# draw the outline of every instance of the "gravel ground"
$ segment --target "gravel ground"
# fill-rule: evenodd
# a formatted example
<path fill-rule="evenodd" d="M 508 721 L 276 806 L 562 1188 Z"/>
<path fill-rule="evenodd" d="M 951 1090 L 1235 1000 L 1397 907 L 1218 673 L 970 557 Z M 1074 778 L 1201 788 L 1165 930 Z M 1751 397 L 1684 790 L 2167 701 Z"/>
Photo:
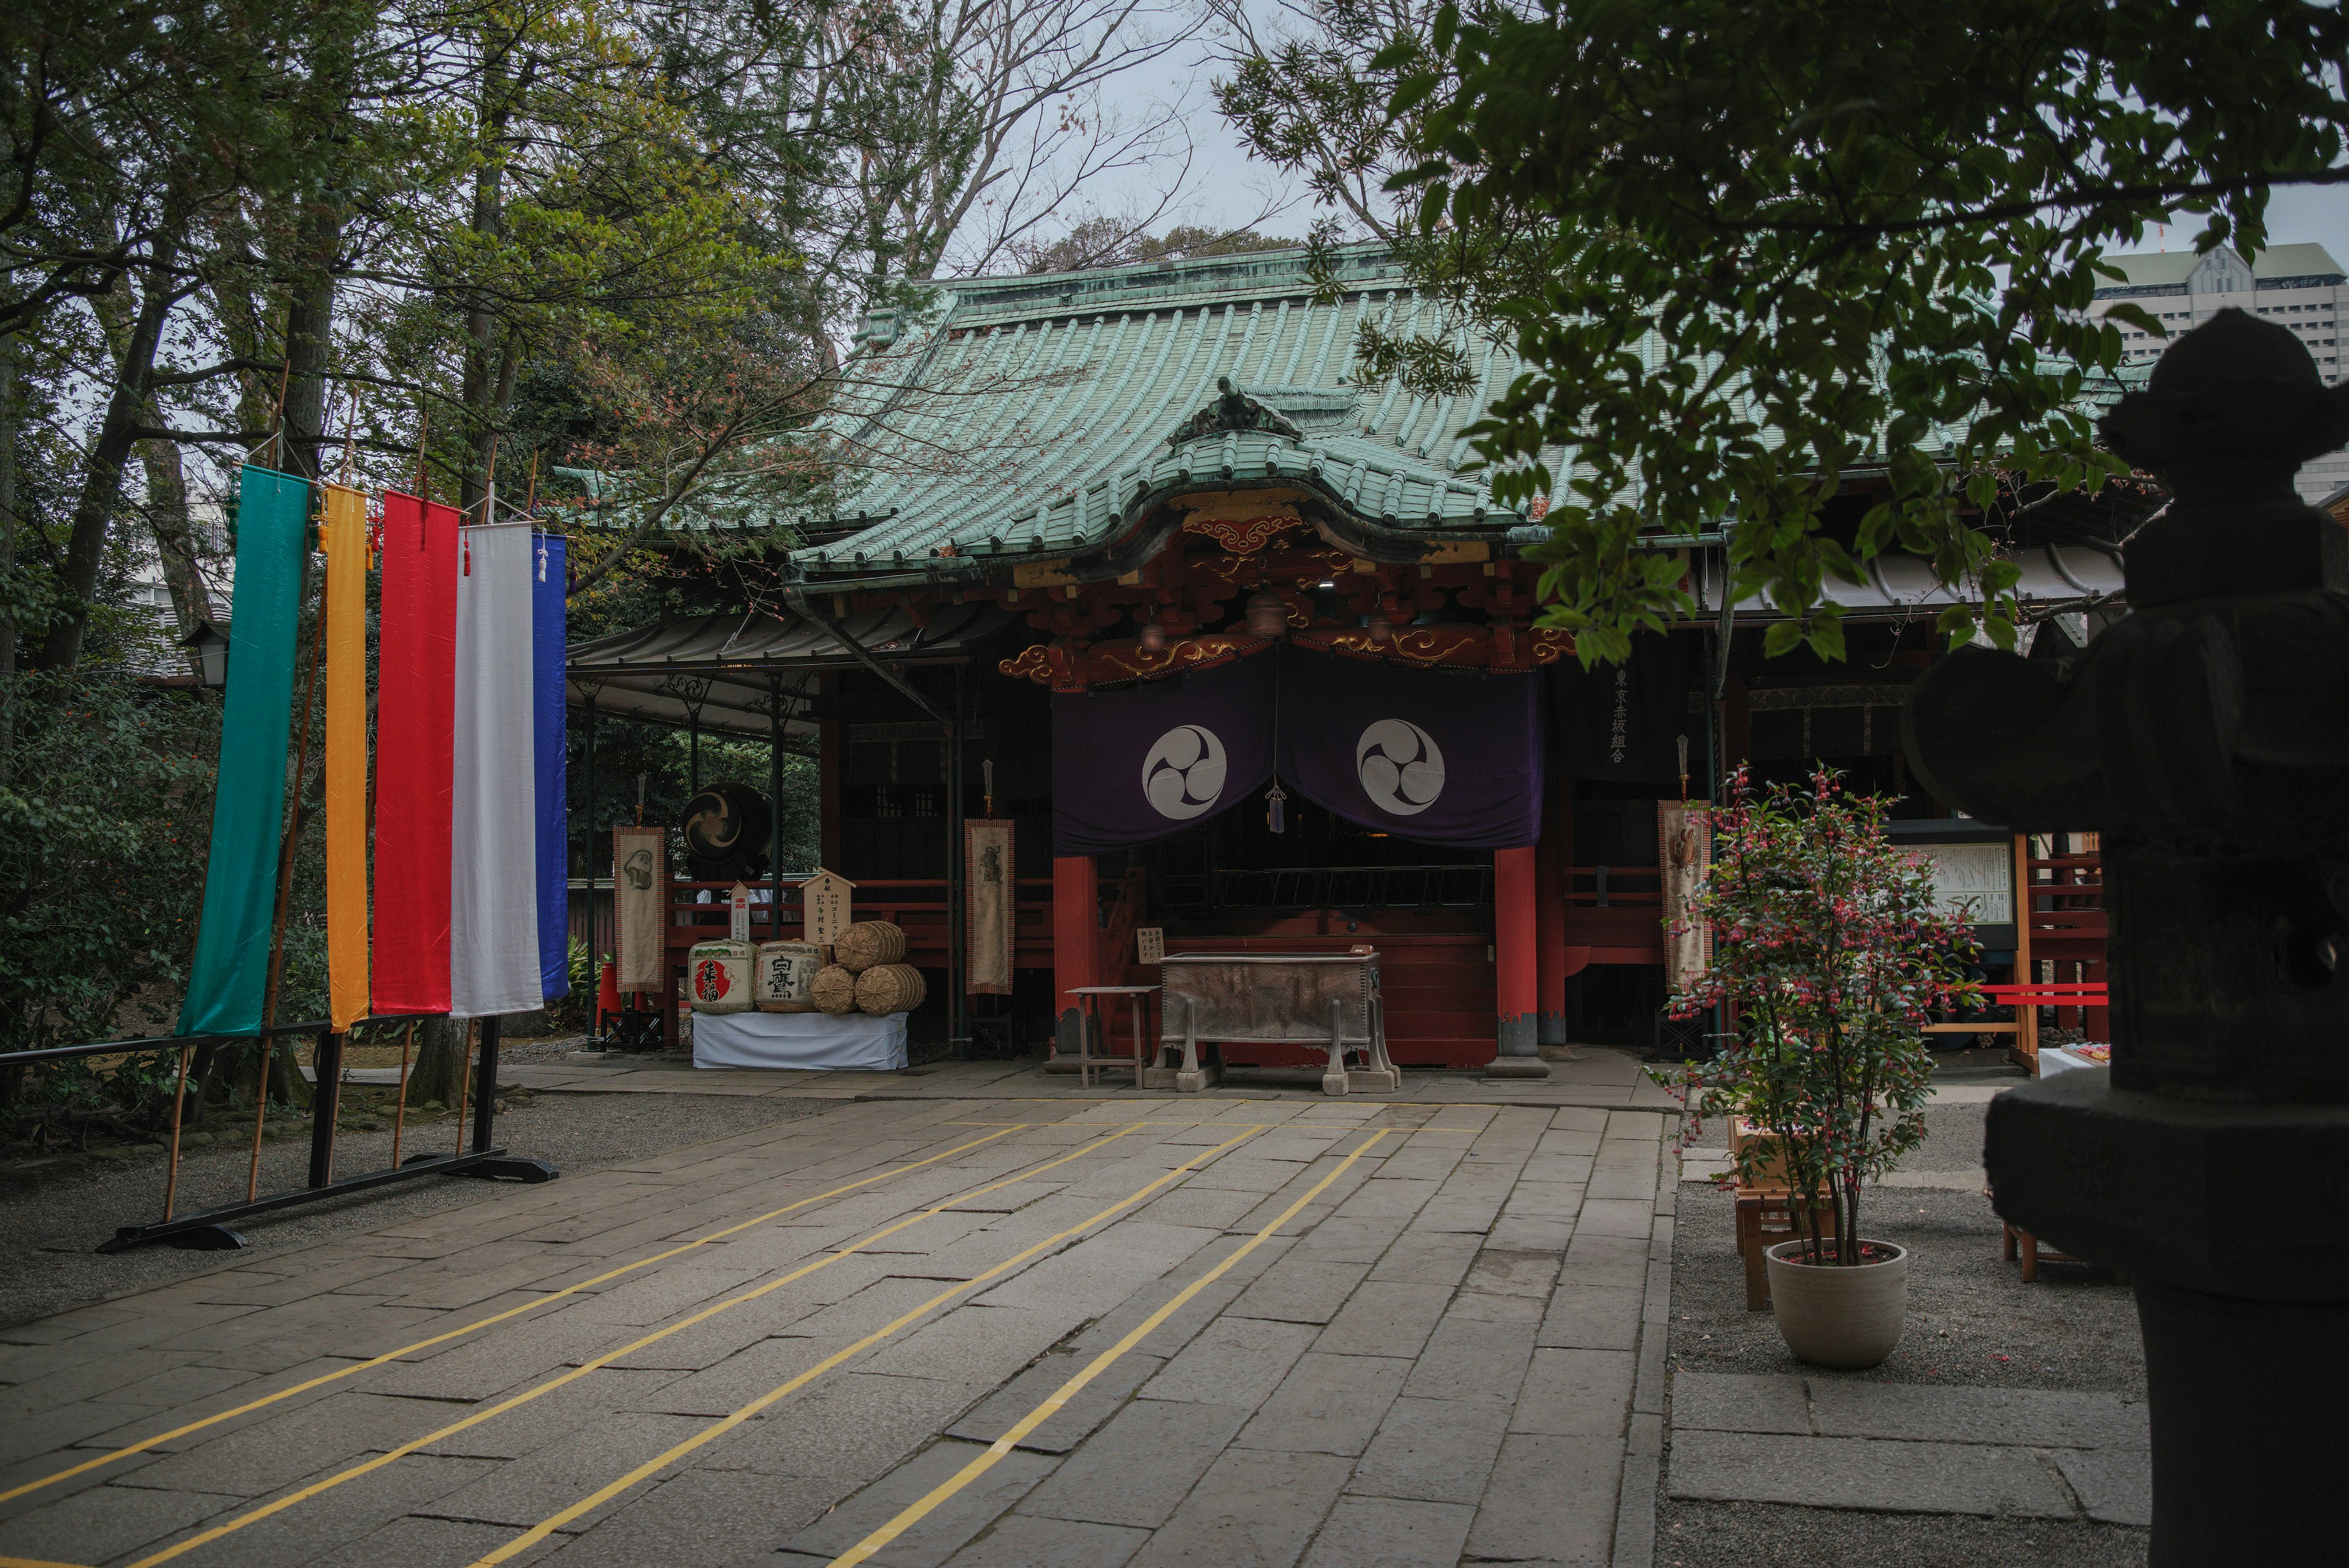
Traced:
<path fill-rule="evenodd" d="M 1704 1184 L 1681 1187 L 1674 1241 L 1670 1360 L 1674 1371 L 1757 1374 L 1799 1372 L 1809 1377 L 1899 1383 L 2106 1390 L 2141 1399 L 2147 1385 L 2132 1294 L 2106 1272 L 2087 1265 L 2042 1262 L 2037 1283 L 2023 1285 L 2018 1264 L 2002 1261 L 2002 1227 L 1987 1199 L 1974 1192 L 1876 1188 L 1863 1199 L 1862 1233 L 1913 1247 L 1907 1332 L 1891 1358 L 1863 1373 L 1829 1372 L 1797 1362 L 1786 1349 L 1769 1312 L 1746 1313 L 1730 1197 Z M 1757 1503 L 1692 1503 L 1660 1501 L 1658 1562 L 1677 1568 L 1759 1568 L 1776 1563 L 1898 1564 L 1899 1568 L 2006 1568 L 2012 1564 L 2143 1564 L 2147 1533 L 2113 1526 L 1872 1514 Z M 1963 1170 L 1980 1166 L 1985 1106 L 1961 1106 L 1928 1112 L 1928 1142 L 1902 1163 L 1912 1170 Z"/>
<path fill-rule="evenodd" d="M 254 1220 L 238 1226 L 252 1246 L 235 1253 L 183 1251 L 159 1245 L 108 1257 L 92 1251 L 119 1226 L 160 1218 L 165 1163 L 160 1152 L 140 1149 L 99 1165 L 56 1167 L 22 1175 L 0 1188 L 0 1325 L 12 1324 L 247 1261 L 481 1200 L 491 1192 L 478 1179 L 429 1177 Z M 815 1113 L 836 1102 L 717 1096 L 560 1094 L 514 1096 L 497 1118 L 497 1140 L 516 1154 L 546 1159 L 568 1176 Z M 243 1199 L 251 1121 L 237 1116 L 239 1141 L 183 1155 L 178 1212 Z M 262 1191 L 300 1187 L 306 1179 L 309 1122 L 287 1116 L 263 1147 Z M 342 1131 L 337 1137 L 336 1171 L 345 1176 L 389 1164 L 391 1137 L 388 1126 L 380 1132 Z M 410 1116 L 401 1152 L 454 1151 L 459 1129 L 446 1114 L 420 1123 Z"/>

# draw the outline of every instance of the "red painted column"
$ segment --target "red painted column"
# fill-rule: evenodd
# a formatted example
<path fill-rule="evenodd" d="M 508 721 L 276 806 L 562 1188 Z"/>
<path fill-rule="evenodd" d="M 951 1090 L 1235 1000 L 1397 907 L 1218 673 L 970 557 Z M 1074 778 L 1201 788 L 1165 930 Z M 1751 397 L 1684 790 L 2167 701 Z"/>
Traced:
<path fill-rule="evenodd" d="M 1537 1041 L 1542 1046 L 1563 1046 L 1568 1043 L 1566 1001 L 1567 964 L 1565 908 L 1571 857 L 1571 780 L 1555 780 L 1547 805 L 1543 836 L 1539 845 L 1537 886 L 1537 915 L 1538 1003 Z"/>
<path fill-rule="evenodd" d="M 1496 1058 L 1485 1070 L 1490 1075 L 1547 1077 L 1549 1070 L 1538 1055 L 1538 938 L 1537 846 L 1527 846 L 1495 851 L 1495 940 L 1498 1011 Z"/>
<path fill-rule="evenodd" d="M 1100 899 L 1096 862 L 1092 856 L 1053 857 L 1053 965 L 1056 993 L 1055 1054 L 1073 1058 L 1079 1050 L 1076 1030 L 1081 1027 L 1079 999 L 1069 994 L 1072 988 L 1096 984 L 1099 967 Z"/>

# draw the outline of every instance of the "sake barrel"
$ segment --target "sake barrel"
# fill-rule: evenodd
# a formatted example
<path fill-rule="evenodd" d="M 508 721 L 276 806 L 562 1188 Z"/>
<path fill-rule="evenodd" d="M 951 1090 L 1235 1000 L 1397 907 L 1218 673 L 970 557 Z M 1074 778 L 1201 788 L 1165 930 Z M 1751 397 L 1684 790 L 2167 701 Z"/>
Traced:
<path fill-rule="evenodd" d="M 816 1007 L 828 1014 L 842 1015 L 856 1011 L 856 976 L 846 969 L 835 964 L 820 969 L 811 983 L 809 995 Z"/>
<path fill-rule="evenodd" d="M 926 983 L 919 970 L 903 963 L 885 963 L 873 966 L 856 976 L 854 990 L 857 1009 L 870 1014 L 890 1014 L 908 1012 L 921 1005 L 926 996 Z"/>
<path fill-rule="evenodd" d="M 755 1005 L 761 1012 L 802 1012 L 816 1009 L 810 990 L 815 976 L 824 966 L 821 950 L 814 944 L 792 941 L 771 941 L 758 945 L 752 989 Z"/>
<path fill-rule="evenodd" d="M 752 986 L 753 948 L 750 941 L 719 939 L 698 943 L 690 950 L 688 970 L 688 989 L 691 1006 L 697 1012 L 729 1013 L 750 1010 L 753 1004 Z"/>
<path fill-rule="evenodd" d="M 901 962 L 907 953 L 905 934 L 900 927 L 886 921 L 861 921 L 849 925 L 835 940 L 835 961 L 852 972 L 860 973 L 874 966 Z"/>

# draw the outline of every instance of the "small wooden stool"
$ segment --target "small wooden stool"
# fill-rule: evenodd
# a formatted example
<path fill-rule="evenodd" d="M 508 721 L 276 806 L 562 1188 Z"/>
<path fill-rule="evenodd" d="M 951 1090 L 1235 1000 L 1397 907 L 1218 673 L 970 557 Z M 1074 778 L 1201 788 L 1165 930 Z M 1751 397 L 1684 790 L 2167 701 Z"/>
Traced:
<path fill-rule="evenodd" d="M 1769 1300 L 1765 1252 L 1768 1246 L 1806 1234 L 1789 1189 L 1782 1187 L 1740 1187 L 1733 1188 L 1737 1250 L 1744 1262 L 1747 1311 L 1763 1311 Z M 1832 1239 L 1837 1232 L 1837 1216 L 1831 1204 L 1817 1200 L 1811 1210 L 1822 1217 L 1821 1231 Z"/>
<path fill-rule="evenodd" d="M 1090 1028 L 1080 1029 L 1079 1067 L 1081 1086 L 1090 1087 L 1092 1071 L 1097 1067 L 1132 1064 L 1136 1089 L 1143 1086 L 1144 1070 L 1154 1054 L 1155 1035 L 1145 1029 L 1151 999 L 1162 987 L 1149 986 L 1101 986 L 1071 988 L 1068 994 L 1081 997 L 1091 1014 Z M 1117 997 L 1130 998 L 1133 1029 L 1133 1052 L 1130 1057 L 1095 1050 L 1096 1042 L 1105 1048 L 1113 1022 Z M 1102 998 L 1111 998 L 1108 1020 L 1102 1016 Z"/>
<path fill-rule="evenodd" d="M 2005 1261 L 2015 1262 L 2020 1251 L 2022 1281 L 2026 1283 L 2035 1282 L 2041 1260 L 2060 1262 L 2082 1262 L 2087 1261 L 2067 1253 L 2044 1247 L 2033 1234 L 2009 1222 L 2004 1224 L 2003 1254 Z"/>

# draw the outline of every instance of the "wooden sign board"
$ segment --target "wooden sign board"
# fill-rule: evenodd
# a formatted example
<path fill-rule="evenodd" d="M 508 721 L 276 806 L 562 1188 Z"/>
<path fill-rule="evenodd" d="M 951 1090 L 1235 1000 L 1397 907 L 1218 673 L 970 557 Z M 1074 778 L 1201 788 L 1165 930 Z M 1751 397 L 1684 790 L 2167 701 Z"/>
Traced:
<path fill-rule="evenodd" d="M 1976 940 L 1987 952 L 2010 953 L 2017 948 L 2016 839 L 2007 829 L 1965 818 L 1895 820 L 1887 824 L 1887 836 L 1898 846 L 1911 850 L 1934 884 L 1936 908 L 1945 914 L 1967 913 Z"/>
<path fill-rule="evenodd" d="M 1147 965 L 1162 963 L 1165 955 L 1164 928 L 1138 928 L 1136 933 L 1138 963 Z"/>
<path fill-rule="evenodd" d="M 854 921 L 853 902 L 854 882 L 821 867 L 802 885 L 805 925 L 803 940 L 827 947 L 836 942 L 841 933 Z"/>
<path fill-rule="evenodd" d="M 750 891 L 744 883 L 738 881 L 732 887 L 730 896 L 730 936 L 734 940 L 746 941 L 750 939 Z"/>

